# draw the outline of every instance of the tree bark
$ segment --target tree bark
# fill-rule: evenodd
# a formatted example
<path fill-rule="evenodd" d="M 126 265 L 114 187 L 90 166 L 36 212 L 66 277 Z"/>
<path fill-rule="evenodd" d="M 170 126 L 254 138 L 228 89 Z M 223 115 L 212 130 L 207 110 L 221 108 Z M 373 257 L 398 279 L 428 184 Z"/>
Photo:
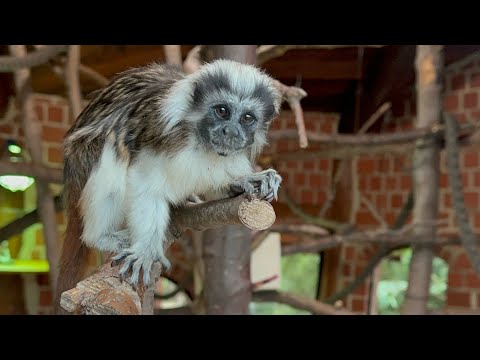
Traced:
<path fill-rule="evenodd" d="M 203 235 L 203 256 L 205 267 L 204 296 L 206 314 L 248 314 L 251 300 L 250 273 L 250 256 L 251 234 L 250 230 L 244 226 L 234 225 L 228 225 L 220 228 L 207 230 Z M 256 64 L 256 45 L 216 45 L 210 47 L 209 52 L 212 56 L 212 60 L 216 58 L 223 58 L 230 59 L 244 63 Z"/>
<path fill-rule="evenodd" d="M 413 212 L 413 223 L 417 224 L 414 229 L 414 234 L 421 237 L 426 241 L 431 242 L 435 240 L 436 227 L 435 223 L 438 211 L 439 147 L 432 138 L 417 141 L 417 145 L 414 155 L 413 185 L 415 202 Z M 416 58 L 417 116 L 416 128 L 422 128 L 431 127 L 440 122 L 442 110 L 442 87 L 444 61 L 443 46 L 435 45 L 418 45 Z M 414 246 L 410 265 L 409 282 L 402 314 L 426 314 L 430 285 L 433 255 L 433 249 L 431 244 L 420 244 Z"/>

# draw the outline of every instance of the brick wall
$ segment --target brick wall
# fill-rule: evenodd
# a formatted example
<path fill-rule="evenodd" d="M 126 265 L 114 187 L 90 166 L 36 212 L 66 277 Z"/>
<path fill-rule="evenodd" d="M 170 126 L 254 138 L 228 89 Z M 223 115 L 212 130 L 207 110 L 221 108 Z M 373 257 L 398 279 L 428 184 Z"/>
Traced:
<path fill-rule="evenodd" d="M 402 153 L 361 156 L 356 160 L 357 178 L 357 190 L 368 198 L 389 225 L 393 224 L 407 198 L 412 185 L 412 151 Z M 447 69 L 445 86 L 444 109 L 454 115 L 459 122 L 470 120 L 478 120 L 480 116 L 480 56 L 476 54 L 468 60 L 454 65 Z M 459 246 L 449 246 L 437 251 L 437 255 L 444 259 L 449 265 L 447 297 L 447 308 L 454 310 L 478 310 L 480 305 L 480 279 L 475 273 L 463 249 Z M 480 232 L 480 174 L 479 145 L 462 147 L 460 160 L 466 207 L 469 213 L 470 223 L 476 233 Z M 438 231 L 440 235 L 458 235 L 447 173 L 445 151 L 441 152 L 439 191 L 439 220 L 443 221 Z M 372 252 L 372 247 L 354 245 L 344 246 L 341 264 L 344 270 L 338 278 L 339 283 L 352 279 L 368 261 L 367 254 Z M 393 104 L 393 121 L 385 125 L 383 131 L 395 132 L 413 128 L 416 114 L 415 98 L 412 90 L 411 97 L 401 103 Z M 365 311 L 368 297 L 367 286 L 347 298 L 346 304 L 355 311 Z M 356 210 L 356 220 L 363 228 L 378 227 L 379 223 L 363 203 Z"/>

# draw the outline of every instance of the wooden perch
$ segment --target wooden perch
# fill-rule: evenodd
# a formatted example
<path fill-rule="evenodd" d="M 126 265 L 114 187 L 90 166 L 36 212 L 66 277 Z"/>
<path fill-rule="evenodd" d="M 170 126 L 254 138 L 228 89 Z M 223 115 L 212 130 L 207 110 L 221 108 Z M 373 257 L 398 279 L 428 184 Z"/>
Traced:
<path fill-rule="evenodd" d="M 112 267 L 109 261 L 91 276 L 79 282 L 75 288 L 62 293 L 60 305 L 67 311 L 78 314 L 110 314 L 127 315 L 153 314 L 153 287 L 146 289 L 142 282 L 136 291 L 125 281 L 121 282 L 118 275 L 118 266 Z M 199 230 L 217 227 L 228 224 L 242 224 L 251 230 L 264 230 L 273 224 L 276 217 L 272 205 L 266 201 L 255 199 L 248 201 L 244 195 L 239 197 L 197 204 L 190 204 L 172 211 L 172 218 L 165 250 L 188 229 Z M 158 280 L 161 270 L 160 265 L 155 266 L 152 277 Z"/>

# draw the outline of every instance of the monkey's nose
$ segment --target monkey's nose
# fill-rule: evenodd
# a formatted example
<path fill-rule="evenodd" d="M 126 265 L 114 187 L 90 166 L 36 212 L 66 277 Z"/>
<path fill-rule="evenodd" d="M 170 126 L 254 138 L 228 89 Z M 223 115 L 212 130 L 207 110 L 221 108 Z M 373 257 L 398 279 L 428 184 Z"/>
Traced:
<path fill-rule="evenodd" d="M 237 127 L 230 126 L 226 126 L 222 129 L 223 135 L 230 137 L 236 137 L 240 135 L 239 129 L 235 128 Z"/>

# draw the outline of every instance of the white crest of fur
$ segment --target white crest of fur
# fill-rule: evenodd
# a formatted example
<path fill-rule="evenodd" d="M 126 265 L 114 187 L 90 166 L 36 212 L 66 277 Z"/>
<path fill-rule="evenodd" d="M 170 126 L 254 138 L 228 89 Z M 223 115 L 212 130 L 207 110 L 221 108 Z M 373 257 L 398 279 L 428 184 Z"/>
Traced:
<path fill-rule="evenodd" d="M 168 121 L 165 129 L 167 133 L 177 124 L 187 118 L 192 119 L 196 118 L 189 113 L 192 102 L 195 82 L 200 80 L 208 74 L 224 74 L 228 77 L 233 90 L 232 92 L 227 92 L 223 91 L 218 94 L 209 94 L 213 97 L 217 97 L 222 100 L 229 100 L 238 104 L 241 98 L 246 95 L 252 94 L 258 84 L 262 84 L 271 90 L 273 95 L 275 111 L 278 113 L 281 104 L 279 92 L 275 87 L 270 77 L 254 66 L 224 59 L 220 59 L 210 63 L 206 64 L 197 71 L 176 82 L 172 87 L 163 102 L 162 110 L 163 114 Z M 245 101 L 250 101 L 252 109 L 258 109 L 261 105 L 258 100 L 246 98 Z"/>

